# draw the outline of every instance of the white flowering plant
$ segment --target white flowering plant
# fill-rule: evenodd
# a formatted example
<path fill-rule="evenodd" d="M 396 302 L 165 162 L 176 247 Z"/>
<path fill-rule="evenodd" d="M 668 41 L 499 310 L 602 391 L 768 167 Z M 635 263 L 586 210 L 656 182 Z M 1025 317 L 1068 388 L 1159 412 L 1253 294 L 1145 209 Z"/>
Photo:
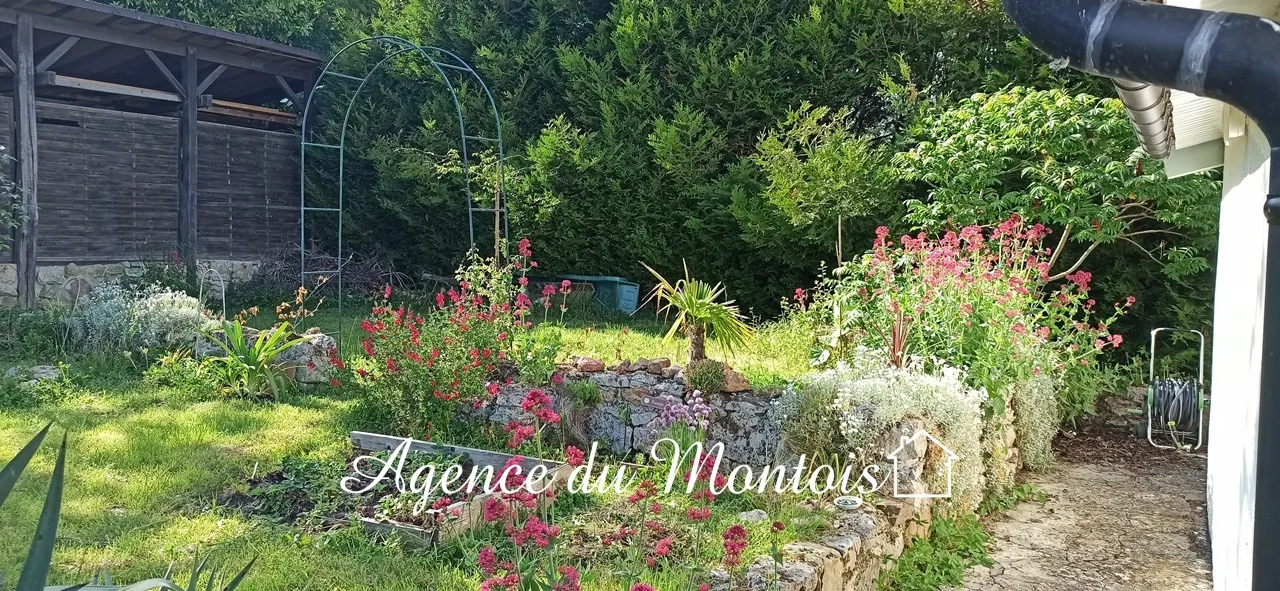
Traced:
<path fill-rule="evenodd" d="M 184 346 L 189 346 L 200 331 L 208 327 L 212 321 L 197 299 L 185 294 L 154 285 L 131 289 L 117 281 L 109 281 L 92 290 L 78 308 L 77 314 L 69 319 L 77 345 L 84 351 L 102 353 L 133 353 L 149 351 L 165 351 Z"/>
<path fill-rule="evenodd" d="M 981 445 L 983 425 L 983 406 L 988 397 L 986 392 L 966 386 L 964 371 L 934 362 L 931 371 L 925 371 L 923 360 L 908 357 L 902 368 L 887 363 L 883 351 L 859 348 L 851 358 L 852 362 L 839 362 L 835 368 L 809 376 L 805 387 L 830 391 L 840 430 L 852 450 L 863 451 L 873 440 L 904 419 L 917 418 L 925 419 L 941 431 L 934 434 L 959 457 L 952 471 L 953 497 L 962 507 L 975 507 L 982 492 L 983 456 Z"/>

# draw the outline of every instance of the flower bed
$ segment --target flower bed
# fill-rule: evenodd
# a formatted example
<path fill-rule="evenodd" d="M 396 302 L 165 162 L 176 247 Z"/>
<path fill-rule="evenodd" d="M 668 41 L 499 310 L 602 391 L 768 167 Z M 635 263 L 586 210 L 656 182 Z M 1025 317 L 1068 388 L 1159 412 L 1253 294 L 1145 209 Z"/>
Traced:
<path fill-rule="evenodd" d="M 401 494 L 393 486 L 382 484 L 359 496 L 348 494 L 339 487 L 342 479 L 354 476 L 351 463 L 366 451 L 357 450 L 345 460 L 291 456 L 284 459 L 281 469 L 249 480 L 223 496 L 221 504 L 238 508 L 248 513 L 273 518 L 306 530 L 328 530 L 358 521 L 373 531 L 398 533 L 409 545 L 430 546 L 447 536 L 454 524 L 460 522 L 461 511 L 456 509 L 465 504 L 465 500 L 433 498 L 425 501 L 426 512 L 416 506 L 424 499 Z M 441 449 L 418 447 L 405 459 L 410 472 L 419 466 L 459 464 L 468 467 L 475 464 L 470 458 Z"/>

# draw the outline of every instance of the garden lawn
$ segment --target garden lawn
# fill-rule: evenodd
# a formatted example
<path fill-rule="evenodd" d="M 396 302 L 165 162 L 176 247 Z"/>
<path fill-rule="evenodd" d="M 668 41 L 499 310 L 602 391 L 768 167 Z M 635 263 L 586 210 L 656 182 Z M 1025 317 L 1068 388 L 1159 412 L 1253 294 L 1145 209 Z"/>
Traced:
<path fill-rule="evenodd" d="M 566 361 L 575 356 L 591 357 L 603 361 L 607 365 L 623 360 L 667 358 L 680 365 L 687 363 L 687 339 L 682 335 L 674 335 L 670 341 L 663 341 L 669 325 L 649 315 L 644 317 L 602 314 L 571 315 L 563 324 L 554 321 L 539 323 L 535 328 L 536 333 L 559 332 L 562 340 L 561 360 Z M 807 328 L 788 320 L 763 323 L 755 328 L 755 336 L 746 348 L 728 353 L 712 340 L 708 346 L 708 356 L 724 361 L 740 372 L 757 388 L 778 389 L 811 370 L 810 362 L 812 338 Z M 359 325 L 365 311 L 363 304 L 346 302 L 341 320 L 335 311 L 323 310 L 307 321 L 307 326 L 318 326 L 329 333 L 340 327 L 343 338 L 339 343 L 344 354 L 357 351 L 362 333 Z M 271 318 L 258 318 L 254 325 L 270 326 Z"/>
<path fill-rule="evenodd" d="M 59 423 L 1 511 L 0 528 L 0 571 L 6 580 L 16 581 L 42 506 L 62 428 L 69 431 L 67 481 L 51 584 L 84 583 L 96 569 L 109 569 L 115 581 L 134 581 L 160 576 L 172 562 L 181 581 L 198 548 L 232 574 L 253 556 L 259 557 L 245 584 L 252 590 L 299 589 L 311 580 L 313 589 L 473 589 L 475 580 L 432 555 L 411 555 L 350 530 L 316 537 L 216 506 L 219 495 L 254 472 L 274 469 L 284 454 L 340 452 L 347 435 L 348 401 L 305 395 L 270 404 L 231 400 L 195 402 L 181 392 L 150 387 L 117 371 L 110 377 L 90 378 L 88 367 L 71 367 L 72 381 L 84 386 L 58 388 L 60 401 L 37 408 L 0 410 L 0 458 L 9 459 L 50 419 Z"/>

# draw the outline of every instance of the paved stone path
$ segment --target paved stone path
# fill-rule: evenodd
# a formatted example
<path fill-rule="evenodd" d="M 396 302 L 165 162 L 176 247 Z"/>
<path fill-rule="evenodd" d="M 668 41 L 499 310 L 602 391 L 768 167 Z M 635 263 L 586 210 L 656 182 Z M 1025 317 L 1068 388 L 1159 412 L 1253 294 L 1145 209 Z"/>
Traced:
<path fill-rule="evenodd" d="M 1207 549 L 1203 457 L 1174 454 L 1114 436 L 1096 437 L 1080 436 L 1060 447 L 1058 465 L 1049 473 L 1031 475 L 1028 479 L 1051 497 L 1045 504 L 1023 503 L 991 524 L 994 567 L 976 567 L 967 573 L 965 591 L 991 590 L 1014 591 L 1210 591 L 1212 587 Z"/>

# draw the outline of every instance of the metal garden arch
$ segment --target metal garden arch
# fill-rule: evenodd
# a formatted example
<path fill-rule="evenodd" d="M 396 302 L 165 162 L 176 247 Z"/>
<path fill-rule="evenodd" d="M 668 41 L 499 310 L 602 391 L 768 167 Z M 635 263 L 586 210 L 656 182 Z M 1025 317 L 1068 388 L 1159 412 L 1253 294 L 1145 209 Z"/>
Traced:
<path fill-rule="evenodd" d="M 452 52 L 432 46 L 419 45 L 397 36 L 371 36 L 348 44 L 336 53 L 325 65 L 308 95 L 302 117 L 300 133 L 300 236 L 299 245 L 301 285 L 306 286 L 308 276 L 327 276 L 336 278 L 339 322 L 342 317 L 342 269 L 344 265 L 342 228 L 344 204 L 345 154 L 347 127 L 352 110 L 368 79 L 390 60 L 402 55 L 416 53 L 427 60 L 437 72 L 447 88 L 456 111 L 461 155 L 461 164 L 467 201 L 470 248 L 475 249 L 475 213 L 494 213 L 495 256 L 500 255 L 500 244 L 508 234 L 504 185 L 504 155 L 500 115 L 492 94 L 482 77 L 464 60 Z M 338 144 L 313 142 L 317 90 L 330 81 L 358 84 L 345 107 Z M 307 204 L 307 154 L 309 150 L 338 150 L 338 179 L 336 207 L 312 207 Z M 306 254 L 307 213 L 329 213 L 337 216 L 337 269 L 308 269 Z M 472 143 L 497 145 L 497 188 L 493 207 L 476 207 L 471 188 L 470 161 Z M 463 108 L 459 100 L 456 87 L 449 77 L 449 72 L 477 83 L 483 92 L 493 119 L 495 133 L 493 137 L 485 137 L 469 131 Z M 372 49 L 384 47 L 389 53 L 363 73 L 337 72 L 339 59 L 350 50 Z"/>

